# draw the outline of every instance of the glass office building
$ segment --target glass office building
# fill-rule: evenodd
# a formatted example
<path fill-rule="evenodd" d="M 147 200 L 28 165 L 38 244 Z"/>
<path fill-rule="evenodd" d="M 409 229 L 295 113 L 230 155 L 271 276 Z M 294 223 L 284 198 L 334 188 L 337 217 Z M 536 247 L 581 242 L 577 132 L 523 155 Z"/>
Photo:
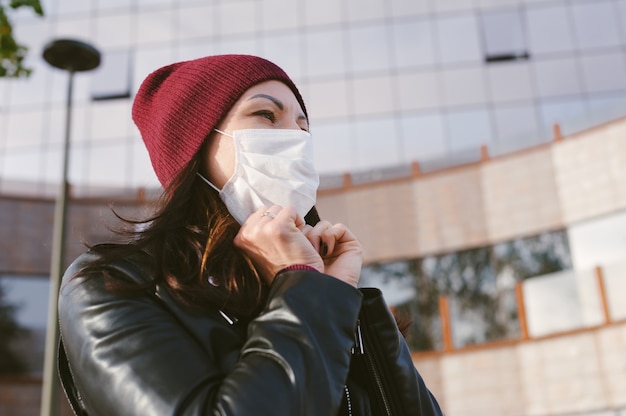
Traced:
<path fill-rule="evenodd" d="M 284 67 L 301 89 L 309 109 L 316 148 L 316 163 L 326 185 L 335 174 L 368 172 L 378 179 L 398 174 L 416 160 L 424 171 L 478 159 L 483 144 L 493 156 L 551 140 L 554 122 L 566 134 L 626 112 L 626 0 L 133 0 L 44 0 L 45 18 L 36 17 L 29 9 L 12 14 L 17 38 L 30 47 L 27 64 L 35 70 L 30 79 L 0 81 L 0 193 L 49 193 L 60 180 L 67 74 L 47 65 L 41 57 L 45 44 L 55 38 L 74 38 L 90 42 L 102 52 L 102 65 L 94 72 L 76 75 L 73 113 L 70 183 L 87 189 L 157 187 L 144 147 L 130 118 L 131 99 L 144 77 L 155 68 L 176 61 L 212 54 L 241 53 L 262 55 Z"/>

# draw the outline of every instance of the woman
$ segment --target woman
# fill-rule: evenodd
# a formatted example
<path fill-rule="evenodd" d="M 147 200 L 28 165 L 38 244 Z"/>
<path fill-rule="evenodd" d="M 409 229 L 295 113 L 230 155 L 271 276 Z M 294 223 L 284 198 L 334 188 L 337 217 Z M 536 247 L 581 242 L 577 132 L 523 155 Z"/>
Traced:
<path fill-rule="evenodd" d="M 75 261 L 65 275 L 59 301 L 62 342 L 59 357 L 61 379 L 76 413 L 92 415 L 370 415 L 433 415 L 442 413 L 411 362 L 411 355 L 377 289 L 357 289 L 363 257 L 361 244 L 344 225 L 320 221 L 314 206 L 318 178 L 312 166 L 311 142 L 305 105 L 295 85 L 280 68 L 261 58 L 242 55 L 222 55 L 178 63 L 161 68 L 147 77 L 138 91 L 133 107 L 133 118 L 140 131 L 155 171 L 165 191 L 155 217 L 135 225 L 126 244 L 98 245 Z"/>

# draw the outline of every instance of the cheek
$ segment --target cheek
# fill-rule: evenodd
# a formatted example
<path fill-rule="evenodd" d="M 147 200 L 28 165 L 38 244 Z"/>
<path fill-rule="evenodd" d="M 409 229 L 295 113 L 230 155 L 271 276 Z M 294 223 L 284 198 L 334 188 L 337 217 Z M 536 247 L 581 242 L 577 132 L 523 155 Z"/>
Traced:
<path fill-rule="evenodd" d="M 209 143 L 204 152 L 204 158 L 203 169 L 207 177 L 217 188 L 222 189 L 223 186 L 233 174 L 235 169 L 235 154 L 232 139 L 227 137 L 223 138 L 218 136 L 213 138 Z"/>

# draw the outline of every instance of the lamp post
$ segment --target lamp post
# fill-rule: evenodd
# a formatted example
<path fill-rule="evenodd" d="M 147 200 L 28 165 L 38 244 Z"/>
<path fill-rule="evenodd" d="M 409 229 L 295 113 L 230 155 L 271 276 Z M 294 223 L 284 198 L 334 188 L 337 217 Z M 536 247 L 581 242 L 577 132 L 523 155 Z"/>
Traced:
<path fill-rule="evenodd" d="M 49 42 L 45 47 L 43 53 L 44 60 L 53 67 L 67 71 L 69 75 L 66 106 L 66 118 L 63 157 L 63 165 L 62 180 L 55 206 L 50 278 L 49 309 L 46 336 L 42 393 L 41 416 L 55 415 L 59 412 L 56 400 L 59 386 L 56 361 L 59 339 L 58 314 L 57 306 L 59 289 L 64 269 L 64 261 L 67 214 L 67 207 L 69 187 L 68 177 L 73 83 L 73 77 L 76 72 L 88 71 L 97 68 L 100 63 L 100 52 L 91 45 L 77 40 L 67 39 L 60 39 Z"/>

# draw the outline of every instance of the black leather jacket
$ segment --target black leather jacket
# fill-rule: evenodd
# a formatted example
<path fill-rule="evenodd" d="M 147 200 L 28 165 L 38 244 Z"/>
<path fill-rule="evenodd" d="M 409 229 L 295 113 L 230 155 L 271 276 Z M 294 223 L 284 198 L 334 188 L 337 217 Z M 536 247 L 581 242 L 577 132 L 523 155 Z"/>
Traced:
<path fill-rule="evenodd" d="M 441 415 L 441 410 L 413 365 L 409 351 L 377 289 L 358 290 L 330 276 L 311 271 L 292 271 L 281 273 L 272 285 L 267 303 L 259 316 L 247 324 L 235 321 L 219 311 L 201 316 L 193 314 L 182 308 L 164 287 L 158 287 L 152 294 L 126 295 L 107 290 L 103 274 L 71 277 L 95 256 L 87 252 L 76 260 L 66 273 L 59 298 L 60 325 L 62 340 L 59 356 L 59 367 L 62 384 L 76 413 L 94 415 L 313 415 L 326 416 L 340 414 L 365 415 Z M 145 283 L 144 268 L 135 260 L 122 260 L 108 267 L 110 273 L 133 282 Z"/>

